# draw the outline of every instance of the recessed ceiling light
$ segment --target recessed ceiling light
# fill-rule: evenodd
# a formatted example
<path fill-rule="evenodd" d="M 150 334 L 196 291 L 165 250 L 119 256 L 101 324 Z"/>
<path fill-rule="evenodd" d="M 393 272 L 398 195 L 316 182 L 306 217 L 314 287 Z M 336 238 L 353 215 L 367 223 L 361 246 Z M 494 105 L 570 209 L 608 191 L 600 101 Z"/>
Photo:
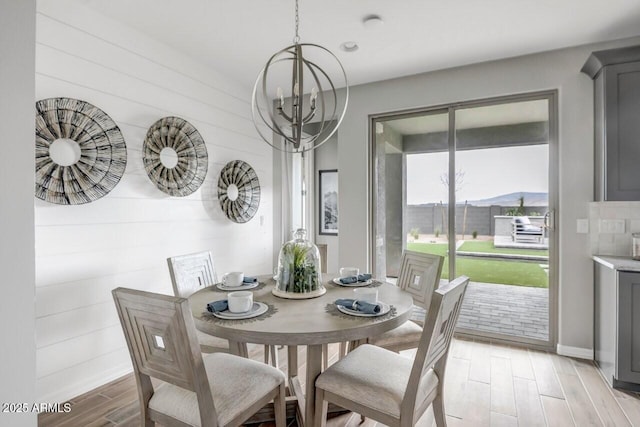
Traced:
<path fill-rule="evenodd" d="M 368 29 L 373 29 L 381 27 L 384 23 L 383 19 L 378 15 L 373 14 L 371 15 L 367 15 L 367 16 L 363 18 L 363 25 Z"/>
<path fill-rule="evenodd" d="M 340 45 L 340 49 L 346 52 L 353 52 L 358 50 L 359 48 L 358 44 L 354 41 L 349 41 L 345 42 Z"/>

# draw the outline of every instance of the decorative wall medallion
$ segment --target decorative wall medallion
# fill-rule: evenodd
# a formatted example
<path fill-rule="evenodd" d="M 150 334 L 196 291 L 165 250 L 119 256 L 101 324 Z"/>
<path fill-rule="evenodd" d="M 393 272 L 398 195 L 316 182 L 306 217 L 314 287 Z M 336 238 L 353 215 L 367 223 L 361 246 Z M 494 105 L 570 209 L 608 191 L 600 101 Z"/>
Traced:
<path fill-rule="evenodd" d="M 246 162 L 239 160 L 228 162 L 221 171 L 218 181 L 218 196 L 221 207 L 226 216 L 231 220 L 238 223 L 244 223 L 250 220 L 254 216 L 258 209 L 260 201 L 260 185 L 257 175 L 252 167 Z"/>
<path fill-rule="evenodd" d="M 146 172 L 151 181 L 162 191 L 172 196 L 187 196 L 196 191 L 202 184 L 206 176 L 208 168 L 208 156 L 206 146 L 199 132 L 189 122 L 177 117 L 164 117 L 153 124 L 149 129 L 145 138 L 143 148 L 143 159 Z"/>
<path fill-rule="evenodd" d="M 36 102 L 36 180 L 35 197 L 48 202 L 65 205 L 77 205 L 95 201 L 110 192 L 118 183 L 125 171 L 127 157 L 126 144 L 118 126 L 105 112 L 93 105 L 80 100 L 68 98 L 48 98 Z"/>

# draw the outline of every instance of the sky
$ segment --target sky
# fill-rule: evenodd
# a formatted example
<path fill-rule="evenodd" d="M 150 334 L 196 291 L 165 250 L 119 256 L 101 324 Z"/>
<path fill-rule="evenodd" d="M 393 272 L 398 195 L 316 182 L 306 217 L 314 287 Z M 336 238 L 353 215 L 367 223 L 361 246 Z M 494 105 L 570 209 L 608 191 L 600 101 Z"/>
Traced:
<path fill-rule="evenodd" d="M 532 145 L 527 146 L 469 150 L 456 152 L 456 171 L 462 171 L 464 175 L 456 197 L 459 202 L 466 200 L 478 200 L 515 192 L 548 192 L 548 145 Z M 407 204 L 421 204 L 442 201 L 446 203 L 448 199 L 448 187 L 441 182 L 440 176 L 448 172 L 448 152 L 407 155 Z"/>

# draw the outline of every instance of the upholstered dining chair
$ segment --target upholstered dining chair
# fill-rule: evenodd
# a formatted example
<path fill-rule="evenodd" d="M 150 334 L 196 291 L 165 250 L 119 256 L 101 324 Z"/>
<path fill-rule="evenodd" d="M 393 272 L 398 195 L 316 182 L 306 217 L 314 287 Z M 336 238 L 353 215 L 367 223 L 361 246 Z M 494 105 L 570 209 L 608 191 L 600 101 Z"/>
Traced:
<path fill-rule="evenodd" d="M 446 426 L 443 391 L 446 362 L 450 344 L 469 279 L 462 276 L 436 290 L 431 299 L 417 352 L 414 360 L 377 346 L 365 344 L 358 347 L 318 376 L 316 381 L 315 426 L 326 426 L 327 403 L 331 402 L 387 425 L 407 427 L 414 426 L 431 404 L 438 427 Z"/>
<path fill-rule="evenodd" d="M 239 426 L 273 399 L 277 427 L 286 426 L 285 403 L 285 375 L 277 369 L 262 363 L 225 353 L 201 354 L 194 323 L 188 299 L 123 288 L 116 288 L 112 292 L 133 364 L 141 410 L 141 426 L 152 427 L 156 422 L 166 426 Z M 155 389 L 150 378 L 160 379 L 162 383 Z"/>
<path fill-rule="evenodd" d="M 366 342 L 397 352 L 418 347 L 422 333 L 422 327 L 418 324 L 424 322 L 425 312 L 429 306 L 434 290 L 438 287 L 441 275 L 444 257 L 435 255 L 406 250 L 402 253 L 399 273 L 397 282 L 397 286 L 412 295 L 414 302 L 414 310 L 419 313 L 400 326 L 379 336 L 369 338 Z"/>
<path fill-rule="evenodd" d="M 210 251 L 194 253 L 167 258 L 170 275 L 175 296 L 187 298 L 195 292 L 203 288 L 215 285 L 218 281 L 212 255 Z M 212 336 L 197 330 L 197 336 L 201 346 L 201 351 L 205 353 L 222 352 L 229 352 L 229 345 L 228 340 Z M 275 346 L 264 346 L 265 358 L 265 363 L 271 362 L 272 366 L 277 367 L 278 362 L 277 357 L 277 352 Z"/>

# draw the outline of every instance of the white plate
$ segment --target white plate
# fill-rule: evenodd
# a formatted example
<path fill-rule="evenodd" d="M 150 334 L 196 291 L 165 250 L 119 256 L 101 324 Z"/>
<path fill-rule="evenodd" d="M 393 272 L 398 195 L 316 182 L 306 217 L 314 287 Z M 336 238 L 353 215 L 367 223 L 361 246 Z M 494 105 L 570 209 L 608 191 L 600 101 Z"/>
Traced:
<path fill-rule="evenodd" d="M 364 282 L 356 282 L 348 284 L 344 284 L 340 282 L 340 278 L 334 278 L 332 282 L 340 286 L 349 287 L 359 287 L 366 286 L 371 285 L 373 281 L 374 280 L 370 279 Z"/>
<path fill-rule="evenodd" d="M 265 313 L 268 309 L 267 305 L 261 302 L 254 301 L 252 309 L 246 312 L 238 313 L 233 313 L 227 310 L 221 312 L 217 312 L 211 313 L 216 317 L 229 320 L 246 319 L 258 316 Z"/>
<path fill-rule="evenodd" d="M 388 313 L 391 309 L 390 305 L 379 301 L 378 303 L 381 307 L 381 312 L 373 314 L 365 313 L 340 305 L 337 305 L 338 310 L 345 314 L 361 317 L 376 317 L 384 315 Z"/>
<path fill-rule="evenodd" d="M 255 288 L 259 285 L 258 281 L 251 283 L 233 287 L 227 286 L 221 283 L 217 284 L 216 287 L 221 290 L 226 291 L 234 291 L 247 290 Z"/>

